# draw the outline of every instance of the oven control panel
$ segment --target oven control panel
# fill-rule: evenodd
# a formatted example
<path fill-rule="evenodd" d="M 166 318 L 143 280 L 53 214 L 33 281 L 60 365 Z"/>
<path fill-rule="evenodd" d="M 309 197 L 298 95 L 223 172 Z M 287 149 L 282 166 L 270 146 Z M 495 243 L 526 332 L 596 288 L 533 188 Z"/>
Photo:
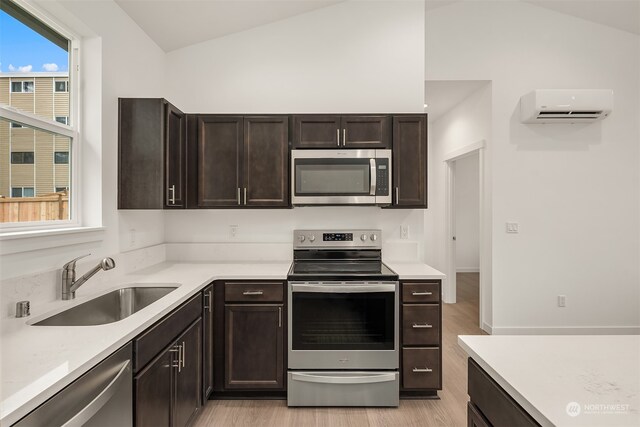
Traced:
<path fill-rule="evenodd" d="M 294 249 L 311 249 L 352 248 L 362 248 L 381 249 L 381 230 L 377 229 L 361 229 L 357 230 L 294 230 L 293 243 Z"/>

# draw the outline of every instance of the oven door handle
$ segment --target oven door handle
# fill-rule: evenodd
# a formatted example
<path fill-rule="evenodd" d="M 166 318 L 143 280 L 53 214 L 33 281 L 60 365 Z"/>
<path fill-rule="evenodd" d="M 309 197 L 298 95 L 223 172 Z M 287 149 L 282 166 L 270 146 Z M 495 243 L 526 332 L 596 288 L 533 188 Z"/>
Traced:
<path fill-rule="evenodd" d="M 382 292 L 395 292 L 397 288 L 395 284 L 382 284 L 360 285 L 324 285 L 302 284 L 291 284 L 291 288 L 292 292 L 332 293 L 359 293 Z"/>
<path fill-rule="evenodd" d="M 339 384 L 362 384 L 373 383 L 390 382 L 396 380 L 396 373 L 391 373 L 379 374 L 360 376 L 356 375 L 344 376 L 316 375 L 299 373 L 291 373 L 291 379 L 296 381 L 316 383 Z"/>

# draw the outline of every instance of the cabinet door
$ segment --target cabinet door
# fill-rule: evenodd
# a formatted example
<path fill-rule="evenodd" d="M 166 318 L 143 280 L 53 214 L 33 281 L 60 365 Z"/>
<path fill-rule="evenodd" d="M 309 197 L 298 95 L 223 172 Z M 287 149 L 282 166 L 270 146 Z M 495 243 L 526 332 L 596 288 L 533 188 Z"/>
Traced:
<path fill-rule="evenodd" d="M 341 120 L 341 130 L 342 146 L 347 148 L 378 149 L 391 149 L 391 134 L 392 124 L 390 116 L 343 116 Z"/>
<path fill-rule="evenodd" d="M 177 340 L 177 345 L 181 346 L 180 369 L 174 370 L 175 380 L 174 424 L 174 426 L 179 427 L 187 426 L 201 407 L 202 383 L 202 320 L 198 318 Z"/>
<path fill-rule="evenodd" d="M 288 132 L 288 118 L 284 116 L 273 116 L 269 117 L 244 117 L 244 174 L 243 205 L 258 207 L 287 207 L 289 203 L 289 165 Z"/>
<path fill-rule="evenodd" d="M 171 104 L 166 101 L 165 108 L 165 207 L 172 208 L 181 208 L 185 207 L 185 183 L 186 179 L 185 172 L 186 139 L 186 116 L 179 110 Z"/>
<path fill-rule="evenodd" d="M 283 304 L 266 304 L 262 305 L 254 304 L 225 305 L 225 389 L 284 389 L 283 327 Z"/>
<path fill-rule="evenodd" d="M 427 208 L 427 142 L 426 115 L 417 115 L 415 116 L 396 116 L 393 120 L 393 201 L 393 205 L 397 207 L 416 208 Z"/>
<path fill-rule="evenodd" d="M 232 207 L 239 206 L 241 202 L 243 141 L 243 118 L 236 116 L 200 116 L 198 126 L 198 207 Z"/>
<path fill-rule="evenodd" d="M 293 118 L 294 122 L 293 127 L 293 148 L 337 148 L 341 146 L 340 116 L 326 115 L 298 115 Z"/>
<path fill-rule="evenodd" d="M 203 378 L 203 403 L 205 403 L 213 389 L 213 377 L 214 373 L 213 366 L 213 350 L 214 342 L 213 335 L 214 331 L 213 298 L 213 285 L 209 285 L 203 292 Z"/>
<path fill-rule="evenodd" d="M 173 383 L 172 368 L 173 354 L 170 349 L 162 353 L 134 378 L 135 404 L 135 423 L 136 427 L 155 427 L 172 426 L 171 408 L 173 395 Z"/>

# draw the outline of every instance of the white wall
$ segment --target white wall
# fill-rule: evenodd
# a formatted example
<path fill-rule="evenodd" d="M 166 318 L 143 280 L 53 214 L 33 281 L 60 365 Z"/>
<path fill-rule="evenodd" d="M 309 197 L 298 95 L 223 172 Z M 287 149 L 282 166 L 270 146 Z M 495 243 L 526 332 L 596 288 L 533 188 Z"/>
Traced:
<path fill-rule="evenodd" d="M 184 111 L 225 113 L 240 112 L 298 113 L 305 112 L 362 112 L 423 112 L 424 74 L 424 4 L 420 1 L 350 1 L 243 32 L 173 51 L 168 54 L 168 98 Z M 423 257 L 424 210 L 385 210 L 377 208 L 335 208 L 324 207 L 287 210 L 213 210 L 166 213 L 166 242 L 214 241 L 219 242 L 290 242 L 294 228 L 348 227 L 383 228 L 383 241 L 413 248 L 413 253 L 393 250 L 387 245 L 384 256 Z M 410 225 L 410 245 L 399 241 L 400 224 Z M 238 238 L 230 239 L 228 228 L 230 224 L 239 225 Z"/>
<path fill-rule="evenodd" d="M 639 151 L 640 127 L 640 38 L 636 35 L 547 10 L 523 2 L 457 2 L 426 13 L 426 79 L 484 79 L 492 81 L 492 132 L 490 158 L 492 178 L 492 230 L 493 333 L 638 331 L 640 311 L 640 202 Z M 535 88 L 607 88 L 615 91 L 614 113 L 604 121 L 588 125 L 523 125 L 518 120 L 519 97 Z M 505 221 L 520 222 L 520 233 L 506 235 Z M 567 308 L 556 308 L 556 296 L 567 295 Z"/>
<path fill-rule="evenodd" d="M 455 167 L 454 191 L 456 251 L 456 271 L 461 272 L 478 272 L 480 267 L 479 262 L 479 201 L 479 153 L 474 154 L 454 161 Z"/>
<path fill-rule="evenodd" d="M 84 100 L 88 110 L 84 123 L 85 138 L 82 149 L 85 175 L 79 184 L 83 187 L 83 198 L 98 209 L 90 218 L 91 225 L 98 225 L 101 221 L 106 229 L 101 240 L 80 244 L 73 244 L 74 238 L 56 237 L 67 246 L 3 255 L 0 264 L 2 279 L 60 268 L 63 263 L 74 257 L 91 252 L 94 259 L 120 252 L 161 243 L 164 238 L 164 220 L 162 211 L 117 211 L 117 98 L 129 96 L 142 97 L 162 97 L 165 93 L 164 82 L 165 54 L 113 1 L 86 1 L 42 2 L 42 7 L 57 15 L 60 19 L 85 38 L 86 51 L 81 52 L 84 58 L 92 58 L 92 62 L 84 60 L 81 72 L 83 90 L 95 96 Z M 136 243 L 130 245 L 129 229 L 136 229 Z M 102 78 L 101 87 L 95 87 L 95 77 Z M 101 131 L 95 132 L 97 126 L 101 126 Z"/>

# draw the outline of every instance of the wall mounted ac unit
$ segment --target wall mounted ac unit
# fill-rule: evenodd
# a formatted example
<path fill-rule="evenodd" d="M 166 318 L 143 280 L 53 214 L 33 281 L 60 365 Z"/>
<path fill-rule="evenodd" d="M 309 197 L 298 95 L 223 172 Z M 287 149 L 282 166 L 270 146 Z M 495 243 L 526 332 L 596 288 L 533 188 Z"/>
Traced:
<path fill-rule="evenodd" d="M 613 90 L 575 89 L 539 89 L 522 96 L 520 101 L 521 121 L 525 123 L 588 123 L 605 118 L 611 113 L 613 106 Z"/>

